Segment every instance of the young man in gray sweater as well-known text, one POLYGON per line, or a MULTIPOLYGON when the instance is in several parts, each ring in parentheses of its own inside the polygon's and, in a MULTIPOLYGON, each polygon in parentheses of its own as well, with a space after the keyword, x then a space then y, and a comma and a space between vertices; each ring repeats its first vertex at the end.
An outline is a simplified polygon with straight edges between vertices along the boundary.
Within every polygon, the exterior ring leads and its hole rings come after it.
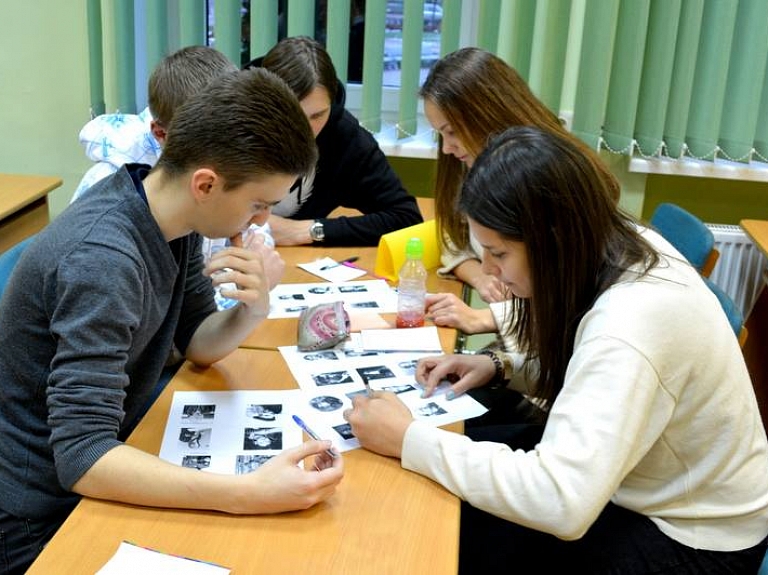
POLYGON ((276 253, 258 244, 247 249, 232 246, 220 252, 204 265, 199 236, 236 237, 252 223, 262 224, 293 182, 315 166, 316 156, 313 135, 296 98, 283 82, 262 69, 224 75, 183 105, 170 125, 164 153, 154 169, 132 163, 97 184, 99 193, 86 194, 41 232, 19 261, 0 304, 0 491, 4 496, 0 502, 0 553, 9 559, 7 573, 23 572, 82 496, 150 506, 216 510, 239 514, 268 513, 307 508, 331 495, 343 474, 341 459, 327 457, 328 442, 311 441, 282 453, 250 475, 224 476, 174 465, 122 443, 155 385, 173 344, 190 360, 206 366, 227 355, 268 314, 270 287, 278 281, 283 264, 276 253), (236 285, 224 294, 239 301, 235 308, 216 313, 213 286, 229 281, 236 285), (297 462, 314 454, 319 471, 300 469, 297 462))

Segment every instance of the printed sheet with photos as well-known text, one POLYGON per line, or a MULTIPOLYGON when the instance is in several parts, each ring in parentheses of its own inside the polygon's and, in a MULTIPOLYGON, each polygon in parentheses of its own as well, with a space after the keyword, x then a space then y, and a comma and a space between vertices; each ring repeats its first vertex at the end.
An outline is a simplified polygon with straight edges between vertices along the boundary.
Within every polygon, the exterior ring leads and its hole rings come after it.
POLYGON ((161 459, 186 467, 226 474, 243 474, 251 472, 284 449, 300 445, 303 440, 301 429, 293 422, 291 415, 297 411, 294 406, 301 403, 299 397, 303 393, 299 390, 287 390, 257 391, 246 391, 175 392, 159 454, 161 459))
POLYGON ((270 293, 270 310, 268 318, 272 319, 298 317, 302 310, 317 304, 343 300, 348 313, 361 312, 394 313, 397 309, 397 294, 384 280, 363 280, 340 283, 321 282, 317 283, 297 283, 277 284, 270 293))
POLYGON ((487 409, 468 395, 462 395, 452 400, 445 398, 450 385, 445 381, 427 398, 422 398, 422 389, 415 379, 416 364, 420 358, 435 355, 435 352, 398 352, 365 350, 347 345, 326 350, 302 352, 295 346, 279 347, 280 351, 303 392, 299 402, 295 406, 300 416, 320 437, 331 440, 338 450, 345 451, 361 447, 343 416, 344 409, 352 407, 352 398, 359 394, 366 394, 365 381, 373 389, 394 392, 406 404, 415 418, 440 426, 482 415, 487 409))
POLYGON ((361 447, 343 416, 343 410, 351 407, 354 395, 367 393, 364 381, 373 389, 394 392, 408 406, 415 418, 437 426, 441 426, 481 415, 487 411, 485 407, 466 394, 449 401, 445 395, 449 387, 444 381, 429 398, 422 398, 422 389, 414 378, 418 359, 435 354, 424 352, 398 352, 365 350, 347 345, 327 350, 300 352, 296 346, 280 347, 280 351, 301 389, 292 390, 178 391, 174 393, 159 455, 162 459, 181 466, 225 474, 243 474, 251 472, 284 449, 300 445, 303 440, 302 431, 291 418, 298 414, 319 437, 331 441, 337 450, 343 452, 361 447))

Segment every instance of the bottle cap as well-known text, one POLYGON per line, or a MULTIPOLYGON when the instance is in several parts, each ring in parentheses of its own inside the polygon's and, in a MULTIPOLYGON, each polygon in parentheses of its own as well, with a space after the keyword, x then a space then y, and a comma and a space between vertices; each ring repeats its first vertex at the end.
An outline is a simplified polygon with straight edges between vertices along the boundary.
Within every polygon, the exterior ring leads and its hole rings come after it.
POLYGON ((417 237, 413 237, 408 240, 406 247, 406 257, 414 259, 422 259, 424 250, 422 240, 417 237))

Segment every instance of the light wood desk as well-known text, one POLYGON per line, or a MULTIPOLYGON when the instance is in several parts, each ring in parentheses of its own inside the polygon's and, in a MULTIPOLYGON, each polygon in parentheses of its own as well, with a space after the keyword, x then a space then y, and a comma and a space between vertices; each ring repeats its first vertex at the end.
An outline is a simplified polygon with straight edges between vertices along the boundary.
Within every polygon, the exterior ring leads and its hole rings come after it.
MULTIPOLYGON (((402 469, 398 461, 360 449, 344 453, 345 477, 333 498, 307 511, 261 516, 235 516, 213 512, 154 509, 88 499, 83 499, 27 573, 47 575, 94 572, 108 561, 123 539, 169 553, 210 561, 231 568, 235 575, 261 572, 366 575, 401 573, 453 574, 457 573, 460 501, 435 482, 402 469)), ((128 443, 150 453, 158 454, 174 391, 248 389, 296 388, 296 382, 278 351, 240 348, 210 368, 199 369, 186 362, 129 438, 128 443)), ((284 281, 310 282, 314 277, 291 265, 297 261, 309 261, 314 252, 340 259, 358 254, 362 266, 372 265, 376 248, 300 248, 280 248, 288 265, 284 281)), ((252 344, 293 345, 296 340, 296 320, 265 321, 250 338, 252 344)), ((445 350, 453 347, 453 330, 440 330, 445 350)), ((447 428, 460 433, 464 425, 455 423, 447 428)), ((459 281, 447 286, 461 288, 459 281)))
MULTIPOLYGON (((344 453, 345 476, 334 497, 306 511, 267 516, 233 516, 220 513, 145 508, 84 498, 27 573, 34 575, 52 575, 96 572, 113 554, 123 539, 171 553, 218 563, 231 568, 234 574, 271 573, 353 574, 357 575, 409 573, 453 574, 457 572, 460 501, 436 483, 400 468, 399 462, 361 449, 344 453)), ((128 443, 148 452, 158 454, 173 391, 240 389, 254 389, 260 381, 272 388, 295 388, 295 383, 279 352, 240 349, 208 369, 197 369, 185 363, 133 433, 128 443)))
MULTIPOLYGON (((352 256, 358 256, 357 265, 372 272, 375 263, 376 247, 336 247, 332 248, 300 246, 298 247, 280 247, 279 251, 287 265, 281 283, 306 283, 323 282, 324 280, 297 267, 297 263, 305 263, 327 256, 339 261, 352 256)), ((277 320, 268 320, 262 323, 242 342, 241 347, 260 349, 273 349, 279 346, 296 345, 298 321, 296 318, 284 318, 277 320)), ((451 293, 461 297, 462 284, 460 281, 440 278, 431 270, 428 277, 427 290, 432 293, 440 292, 451 293)), ((439 328, 439 332, 444 350, 453 350, 456 338, 456 330, 439 328)), ((355 329, 356 317, 364 321, 365 316, 378 316, 374 313, 367 314, 358 312, 352 315, 353 331, 358 331, 355 329)), ((394 327, 394 314, 383 314, 382 317, 394 327)), ((362 276, 357 280, 366 280, 375 279, 371 276, 362 276)))
MULTIPOLYGON (((764 285, 745 323, 748 333, 748 337, 743 348, 744 357, 748 367, 759 405, 764 426, 768 429, 768 360, 765 353, 768 348, 768 291, 764 285)), ((740 224, 755 245, 759 249, 768 257, 768 221, 758 220, 742 220, 740 224)))
POLYGON ((0 254, 20 241, 36 233, 46 226, 49 221, 47 194, 62 184, 62 179, 55 177, 47 176, 0 174, 0 254))

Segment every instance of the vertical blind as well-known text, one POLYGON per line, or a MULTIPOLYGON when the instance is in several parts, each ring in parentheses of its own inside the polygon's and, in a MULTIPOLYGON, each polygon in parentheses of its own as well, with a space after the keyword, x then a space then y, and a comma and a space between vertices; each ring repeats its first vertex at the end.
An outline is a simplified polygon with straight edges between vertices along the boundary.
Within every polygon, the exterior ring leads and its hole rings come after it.
MULTIPOLYGON (((720 156, 734 161, 768 160, 768 2, 762 0, 442 0, 440 55, 470 43, 494 52, 518 70, 538 96, 554 111, 572 117, 571 130, 594 148, 603 147, 622 154, 711 160, 720 156)), ((146 85, 146 77, 137 77, 136 70, 150 70, 166 54, 186 45, 207 43, 206 0, 87 0, 91 81, 91 103, 94 114, 110 110, 136 112, 136 82, 146 85), (135 10, 143 10, 144 29, 136 32, 135 10), (138 67, 136 57, 146 58, 138 67)), ((236 63, 265 54, 278 39, 281 17, 288 36, 316 34, 316 0, 293 0, 281 4, 276 0, 251 0, 248 24, 251 53, 243 54, 242 0, 214 0, 212 33, 216 47, 236 63)), ((383 130, 382 100, 387 2, 382 0, 365 1, 361 123, 374 133, 383 130)), ((401 139, 415 134, 425 5, 423 0, 403 0, 401 78, 395 129, 401 139)), ((324 0, 323 39, 342 80, 346 79, 351 1, 324 0)))

